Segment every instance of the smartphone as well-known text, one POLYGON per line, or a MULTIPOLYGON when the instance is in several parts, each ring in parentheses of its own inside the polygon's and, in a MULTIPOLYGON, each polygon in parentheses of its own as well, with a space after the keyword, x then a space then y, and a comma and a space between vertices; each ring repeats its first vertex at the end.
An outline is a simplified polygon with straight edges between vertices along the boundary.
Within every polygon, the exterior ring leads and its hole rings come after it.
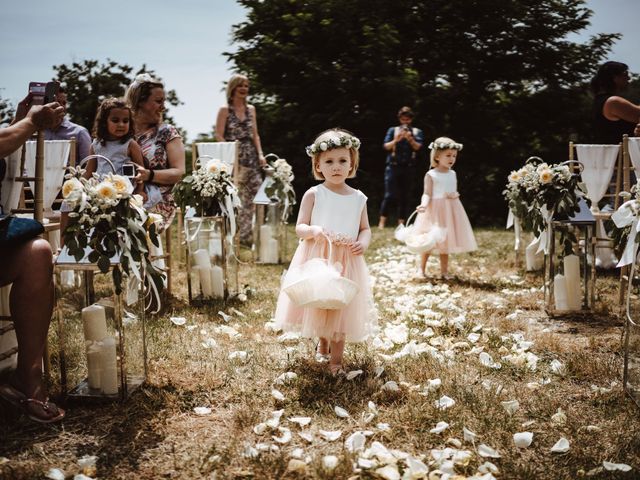
POLYGON ((32 105, 41 105, 53 102, 59 90, 60 84, 56 81, 49 82, 29 82, 29 92, 32 97, 32 105))
POLYGON ((128 163, 130 164, 124 164, 122 168, 123 173, 123 177, 124 176, 128 178, 134 178, 137 174, 137 169, 136 169, 134 164, 128 163))

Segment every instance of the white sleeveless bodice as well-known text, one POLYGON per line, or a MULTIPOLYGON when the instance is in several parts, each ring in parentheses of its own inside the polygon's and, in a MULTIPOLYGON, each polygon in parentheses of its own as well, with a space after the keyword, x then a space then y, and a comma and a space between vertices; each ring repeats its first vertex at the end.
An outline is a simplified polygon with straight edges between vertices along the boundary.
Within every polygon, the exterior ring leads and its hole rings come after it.
POLYGON ((426 173, 432 178, 433 182, 432 198, 436 199, 439 198, 444 198, 446 193, 457 192, 457 179, 455 171, 451 170, 445 173, 439 172, 435 169, 431 169, 426 173))
POLYGON ((325 230, 346 235, 354 240, 358 238, 360 222, 362 211, 366 204, 367 198, 361 191, 357 190, 351 194, 347 195, 336 194, 321 184, 310 189, 316 194, 311 216, 311 225, 322 226, 325 230))

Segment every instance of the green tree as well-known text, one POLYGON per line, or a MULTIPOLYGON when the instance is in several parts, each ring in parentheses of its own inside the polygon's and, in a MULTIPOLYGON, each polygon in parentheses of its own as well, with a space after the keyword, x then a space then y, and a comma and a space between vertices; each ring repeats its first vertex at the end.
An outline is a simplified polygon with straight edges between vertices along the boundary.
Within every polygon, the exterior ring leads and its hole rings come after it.
MULTIPOLYGON (((238 0, 247 10, 247 21, 234 26, 235 52, 226 53, 238 70, 247 74, 251 80, 253 101, 257 105, 263 144, 293 161, 299 190, 311 183, 308 161, 302 149, 320 130, 337 125, 353 130, 363 141, 361 170, 358 181, 371 199, 370 206, 375 209, 381 195, 385 155, 381 147, 386 128, 395 123, 395 113, 403 104, 411 105, 417 113, 414 124, 425 129, 428 140, 444 134, 466 144, 458 165, 458 178, 465 205, 476 222, 487 222, 505 214, 500 193, 510 170, 535 153, 552 162, 566 160, 566 144, 570 134, 585 135, 590 117, 585 84, 618 35, 596 35, 583 45, 566 40, 568 34, 585 29, 592 13, 581 0, 432 0, 425 2, 410 0, 385 1, 381 0, 308 0, 302 3, 288 0, 238 0)), ((420 170, 415 177, 418 183, 424 172, 420 170)))
MULTIPOLYGON (((97 109, 102 99, 109 96, 122 97, 133 80, 139 73, 148 72, 155 78, 162 79, 144 64, 136 71, 131 66, 108 59, 104 64, 96 60, 85 60, 81 62, 74 62, 70 65, 62 64, 52 67, 56 73, 55 79, 65 86, 69 102, 67 109, 72 121, 91 129, 93 124, 97 109)), ((182 104, 174 90, 166 90, 167 104, 174 106, 182 104)), ((168 123, 175 124, 167 109, 165 113, 165 118, 168 123)), ((187 134, 181 130, 183 137, 187 134)))
POLYGON ((15 114, 15 110, 9 100, 0 97, 0 128, 6 127, 12 120, 15 114))

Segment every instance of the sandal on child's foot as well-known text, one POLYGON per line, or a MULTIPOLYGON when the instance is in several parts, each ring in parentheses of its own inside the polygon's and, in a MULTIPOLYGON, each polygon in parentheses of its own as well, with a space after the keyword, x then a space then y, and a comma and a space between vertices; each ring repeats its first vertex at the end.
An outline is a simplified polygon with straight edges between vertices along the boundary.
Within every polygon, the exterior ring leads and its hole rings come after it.
POLYGON ((329 370, 331 374, 331 375, 335 377, 339 375, 343 375, 346 373, 342 364, 334 364, 330 363, 329 366, 329 370))
POLYGON ((330 357, 330 349, 329 351, 328 349, 326 353, 320 351, 320 345, 319 342, 316 346, 315 353, 315 358, 316 362, 320 363, 324 363, 329 361, 330 357))

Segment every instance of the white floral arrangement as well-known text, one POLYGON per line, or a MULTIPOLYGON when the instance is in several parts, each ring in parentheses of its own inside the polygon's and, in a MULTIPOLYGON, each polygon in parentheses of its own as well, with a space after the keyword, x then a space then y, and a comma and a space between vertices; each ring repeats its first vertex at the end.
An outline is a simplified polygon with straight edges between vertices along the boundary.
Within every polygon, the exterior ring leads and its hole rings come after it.
POLYGON ((149 258, 150 242, 159 247, 157 219, 143 208, 143 200, 140 195, 132 194, 133 186, 127 178, 112 173, 99 178, 95 173, 89 180, 83 177, 85 169, 70 167, 61 191, 66 204, 70 208, 68 225, 63 233, 65 247, 78 263, 87 255, 87 260, 97 265, 102 273, 109 272, 111 258, 119 256, 121 262, 113 266, 112 275, 116 294, 122 293, 123 276, 135 276, 140 283, 146 281, 147 286, 156 293, 163 288, 163 274, 153 266, 149 258))
POLYGON ((293 185, 294 175, 291 165, 284 159, 278 157, 274 154, 270 154, 265 157, 270 164, 266 171, 271 180, 265 188, 265 193, 268 197, 280 202, 283 206, 282 220, 286 222, 292 208, 296 201, 296 197, 293 185), (275 160, 269 161, 269 157, 275 157, 275 160))
POLYGON ((434 149, 438 150, 453 149, 461 151, 463 148, 463 144, 451 141, 452 142, 431 142, 428 147, 430 150, 434 150, 434 149))
POLYGON ((200 161, 200 167, 184 178, 174 186, 173 192, 176 203, 185 211, 187 207, 194 207, 197 216, 233 215, 233 210, 241 205, 237 189, 230 174, 231 168, 219 159, 209 159, 204 164, 201 160, 206 158, 201 156, 200 161))
POLYGON ((317 154, 325 151, 337 148, 354 148, 355 150, 359 150, 361 143, 357 137, 340 132, 340 136, 336 138, 330 138, 313 144, 306 147, 306 152, 309 157, 312 157, 317 154))
POLYGON ((620 196, 623 198, 624 202, 611 216, 614 226, 611 236, 613 239, 616 253, 619 253, 620 260, 617 267, 621 267, 633 263, 637 256, 638 244, 638 230, 640 230, 640 179, 633 187, 632 185, 630 192, 620 192, 620 196))

